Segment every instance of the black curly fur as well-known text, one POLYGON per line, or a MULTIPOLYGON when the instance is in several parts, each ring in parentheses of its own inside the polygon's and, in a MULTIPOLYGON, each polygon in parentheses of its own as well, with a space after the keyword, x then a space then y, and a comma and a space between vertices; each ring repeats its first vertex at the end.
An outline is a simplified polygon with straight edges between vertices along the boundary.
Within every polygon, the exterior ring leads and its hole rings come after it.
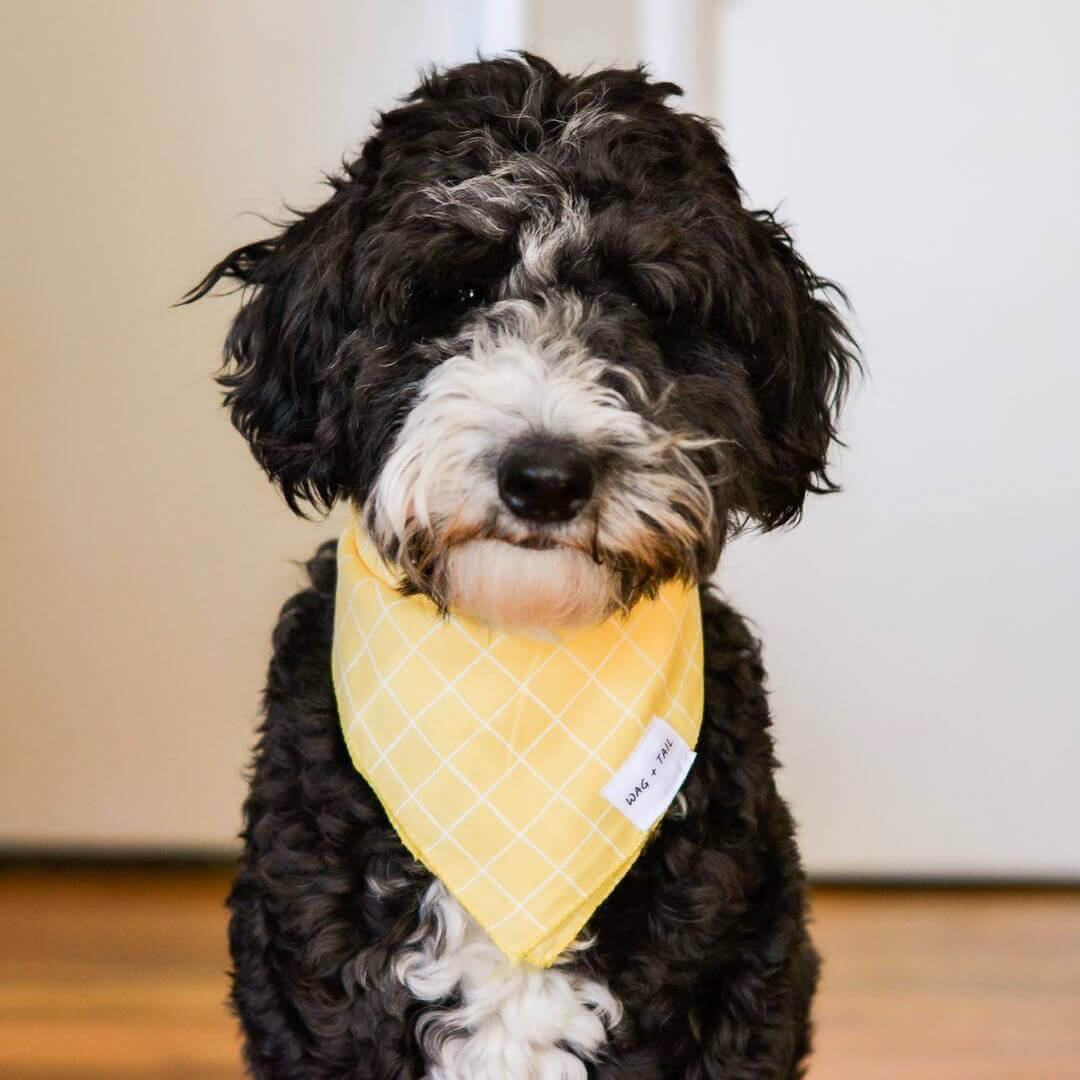
MULTIPOLYGON (((758 645, 739 616, 710 590, 704 590, 706 706, 696 762, 683 789, 688 809, 683 819, 669 813, 653 840, 584 930, 597 944, 569 962, 605 982, 625 1006, 625 1015, 590 1075, 599 1080, 742 1080, 797 1077, 808 1046, 808 1010, 819 966, 805 928, 805 890, 788 811, 773 785, 773 750, 758 645)), ((277 628, 250 794, 245 805, 245 857, 230 898, 235 1008, 245 1027, 247 1060, 255 1076, 276 1080, 420 1080, 426 1071, 413 1026, 420 1009, 391 972, 390 959, 416 927, 417 907, 431 877, 403 848, 373 793, 349 761, 340 730, 329 668, 336 568, 333 543, 326 543, 308 565, 312 585, 286 603, 277 628)))
MULTIPOLYGON (((715 536, 702 538, 699 561, 658 570, 704 579, 714 567, 725 537, 749 519, 767 529, 797 520, 807 492, 834 490, 825 462, 854 357, 849 337, 829 298, 831 285, 808 269, 773 216, 747 209, 713 125, 663 104, 677 89, 634 68, 567 77, 536 56, 524 55, 431 73, 403 105, 385 114, 358 158, 345 164, 328 200, 273 237, 233 251, 187 296, 197 300, 225 278, 241 282, 245 300, 226 341, 223 382, 234 421, 293 509, 347 498, 362 506, 432 360, 430 342, 453 331, 463 314, 452 299, 463 283, 482 299, 504 285, 514 258, 514 221, 506 221, 503 240, 481 236, 461 206, 434 228, 425 190, 484 174, 507 155, 547 179, 536 186, 538 200, 570 193, 589 208, 590 246, 565 254, 557 279, 600 313, 583 330, 596 355, 613 357, 663 401, 664 425, 721 437, 727 468, 714 476, 715 452, 702 448, 697 465, 714 486, 715 536), (617 133, 601 125, 563 149, 551 135, 588 107, 616 110, 627 118, 617 133)), ((588 926, 597 943, 566 962, 607 984, 626 1010, 589 1074, 597 1080, 782 1080, 800 1075, 818 966, 805 926, 805 888, 788 812, 775 789, 772 745, 758 646, 737 614, 705 589, 706 706, 696 762, 685 785, 686 815, 672 814, 588 926)), ((426 1073, 414 1026, 421 1007, 392 972, 392 958, 417 927, 419 901, 432 879, 405 851, 344 747, 329 673, 336 564, 329 544, 308 564, 312 585, 287 602, 276 630, 262 727, 245 812, 245 858, 230 899, 235 1008, 244 1025, 249 1069, 262 1080, 408 1080, 426 1073)))

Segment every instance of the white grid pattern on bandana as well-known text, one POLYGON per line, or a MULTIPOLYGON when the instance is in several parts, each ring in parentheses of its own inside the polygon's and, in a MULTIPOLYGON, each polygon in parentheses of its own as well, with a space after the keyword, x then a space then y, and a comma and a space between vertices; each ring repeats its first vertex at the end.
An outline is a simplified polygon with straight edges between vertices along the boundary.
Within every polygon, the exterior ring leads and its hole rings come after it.
MULTIPOLYGON (((349 725, 349 732, 359 721, 372 745, 377 747, 377 742, 363 717, 363 713, 358 711, 353 700, 347 674, 366 652, 371 660, 373 668, 377 671, 372 653, 368 646, 371 634, 380 621, 385 618, 391 605, 384 605, 378 588, 375 588, 375 594, 383 608, 380 616, 366 636, 353 608, 353 599, 360 586, 359 582, 351 592, 347 608, 348 614, 357 630, 364 637, 364 649, 357 653, 343 672, 340 680, 349 701, 352 718, 349 725)), ((505 895, 511 903, 517 903, 516 898, 489 871, 483 871, 483 875, 505 895)), ((438 820, 419 799, 412 799, 436 828, 441 829, 438 820)), ((385 762, 401 786, 407 790, 408 786, 390 758, 385 758, 385 762)), ((450 840, 467 859, 479 868, 480 864, 467 849, 450 836, 450 840)), ((403 667, 412 654, 408 652, 393 670, 394 674, 403 667)), ((544 925, 527 911, 527 915, 541 931, 544 925)), ((397 700, 398 707, 402 710, 403 716, 408 714, 397 700)), ((386 689, 385 682, 380 675, 381 688, 386 689)), ((376 693, 379 687, 377 686, 370 697, 376 693)), ((404 601, 394 601, 395 604, 404 601)), ((430 632, 434 632, 435 626, 430 632)), ((392 695, 396 700, 396 695, 392 695)))
POLYGON ((359 724, 377 755, 369 772, 386 765, 408 796, 395 810, 395 818, 413 802, 439 833, 427 847, 428 853, 448 842, 467 859, 475 871, 453 891, 461 895, 482 878, 492 883, 508 902, 508 909, 489 929, 497 930, 520 914, 541 930, 547 929, 527 906, 560 878, 583 900, 598 886, 597 882, 578 883, 567 870, 571 863, 595 835, 624 862, 629 855, 600 827, 614 809, 609 803, 593 818, 565 796, 567 789, 591 761, 598 763, 609 777, 616 770, 599 754, 626 723, 632 723, 644 733, 647 720, 635 712, 639 699, 651 686, 646 677, 629 702, 622 702, 598 675, 618 648, 629 643, 643 661, 648 675, 662 681, 671 709, 680 711, 692 726, 696 718, 689 717, 679 698, 686 680, 700 670, 686 641, 684 623, 663 594, 658 598, 669 615, 685 660, 679 686, 672 691, 667 685, 664 671, 632 639, 633 615, 626 625, 616 623, 619 633, 603 660, 592 671, 560 643, 523 681, 515 677, 493 653, 505 634, 494 632, 485 646, 476 641, 454 620, 437 621, 412 643, 391 618, 390 622, 406 650, 387 673, 380 672, 371 644, 376 631, 397 605, 408 602, 399 596, 387 603, 378 582, 368 578, 353 585, 345 612, 362 642, 338 677, 350 705, 349 733, 359 724), (508 820, 490 798, 504 777, 482 789, 476 786, 453 763, 474 739, 485 732, 499 741, 512 758, 512 766, 521 765, 548 791, 547 800, 525 825, 519 827, 508 820), (487 717, 479 713, 461 692, 458 684, 479 664, 486 661, 512 681, 548 719, 547 725, 519 752, 493 724, 514 699, 512 694, 487 717), (600 741, 590 747, 564 721, 570 709, 589 688, 594 686, 609 698, 621 716, 600 741), (421 722, 432 709, 450 695, 477 723, 472 733, 450 753, 442 756, 429 738, 421 722), (454 830, 481 804, 491 811, 511 834, 510 840, 482 863, 454 837, 454 830), (559 803, 588 827, 572 850, 562 858, 552 857, 527 833, 559 803), (548 874, 523 897, 514 896, 492 871, 495 864, 518 844, 523 844, 550 868, 548 874), (476 800, 452 822, 440 824, 421 796, 441 765, 449 769, 476 800), (554 729, 562 731, 582 752, 581 761, 557 785, 532 765, 527 755, 554 729), (559 710, 553 710, 530 685, 556 657, 568 658, 584 675, 583 683, 559 710), (449 626, 477 653, 449 679, 420 649, 433 633, 449 626), (440 762, 426 779, 410 788, 395 765, 392 754, 411 731, 417 734, 440 762), (417 657, 442 686, 412 715, 395 692, 391 682, 417 657), (380 747, 362 714, 381 690, 386 692, 401 713, 404 724, 393 738, 380 747), (355 706, 347 675, 365 655, 376 676, 375 684, 363 704, 355 706), (360 588, 370 586, 381 610, 376 619, 365 628, 354 610, 354 600, 360 588))

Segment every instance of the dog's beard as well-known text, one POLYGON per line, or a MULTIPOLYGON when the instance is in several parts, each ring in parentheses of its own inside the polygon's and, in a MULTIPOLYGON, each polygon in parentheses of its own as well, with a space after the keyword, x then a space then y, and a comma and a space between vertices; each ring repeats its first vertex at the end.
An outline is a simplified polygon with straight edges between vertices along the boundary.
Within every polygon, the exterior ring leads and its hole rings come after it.
POLYGON ((516 630, 570 629, 602 621, 618 608, 617 581, 610 570, 579 550, 561 546, 540 550, 527 548, 495 539, 475 539, 455 545, 446 553, 445 572, 446 605, 495 626, 516 630))
POLYGON ((444 609, 460 610, 499 627, 551 630, 598 623, 674 577, 695 581, 714 564, 720 541, 711 483, 694 461, 693 451, 715 447, 716 440, 666 429, 658 420, 660 406, 630 372, 590 355, 579 332, 589 313, 581 300, 564 294, 541 305, 514 299, 497 303, 454 340, 431 343, 433 368, 423 383, 365 505, 365 519, 376 545, 402 568, 408 588, 428 594, 444 609), (539 437, 572 443, 602 465, 592 498, 576 517, 562 523, 538 525, 515 516, 500 500, 496 473, 500 456, 517 441, 539 437))

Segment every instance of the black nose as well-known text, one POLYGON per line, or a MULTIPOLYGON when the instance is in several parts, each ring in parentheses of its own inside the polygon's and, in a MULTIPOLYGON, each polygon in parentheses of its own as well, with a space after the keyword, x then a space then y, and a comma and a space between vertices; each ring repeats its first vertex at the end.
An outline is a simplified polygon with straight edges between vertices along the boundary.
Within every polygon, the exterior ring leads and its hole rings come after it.
POLYGON ((560 522, 572 519, 589 500, 594 488, 594 474, 589 458, 575 447, 557 443, 537 442, 520 445, 509 451, 500 462, 498 470, 498 483, 501 499, 517 517, 540 522, 560 522))

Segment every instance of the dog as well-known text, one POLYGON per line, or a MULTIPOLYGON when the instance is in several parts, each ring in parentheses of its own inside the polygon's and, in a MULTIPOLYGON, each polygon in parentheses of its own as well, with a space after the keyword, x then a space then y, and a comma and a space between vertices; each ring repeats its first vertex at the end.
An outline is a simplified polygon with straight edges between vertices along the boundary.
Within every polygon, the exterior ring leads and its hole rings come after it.
POLYGON ((708 584, 727 539, 743 528, 772 529, 798 521, 806 494, 838 489, 826 466, 847 384, 860 361, 837 305, 840 290, 810 270, 773 214, 747 209, 713 123, 667 105, 680 89, 635 67, 568 77, 539 57, 526 52, 429 72, 333 178, 328 199, 269 238, 233 250, 185 298, 190 303, 230 278, 244 290, 219 377, 233 421, 294 512, 351 502, 383 559, 400 575, 400 593, 515 633, 552 635, 622 617, 674 580, 701 592, 704 706, 693 768, 636 860, 553 965, 514 963, 397 834, 381 802, 347 755, 330 670, 338 564, 328 543, 306 564, 310 584, 285 604, 277 625, 243 828, 244 854, 231 894, 232 1004, 243 1026, 247 1067, 256 1078, 487 1080, 782 1078, 802 1076, 819 963, 807 931, 806 889, 788 808, 777 793, 760 647, 745 623, 708 584))

